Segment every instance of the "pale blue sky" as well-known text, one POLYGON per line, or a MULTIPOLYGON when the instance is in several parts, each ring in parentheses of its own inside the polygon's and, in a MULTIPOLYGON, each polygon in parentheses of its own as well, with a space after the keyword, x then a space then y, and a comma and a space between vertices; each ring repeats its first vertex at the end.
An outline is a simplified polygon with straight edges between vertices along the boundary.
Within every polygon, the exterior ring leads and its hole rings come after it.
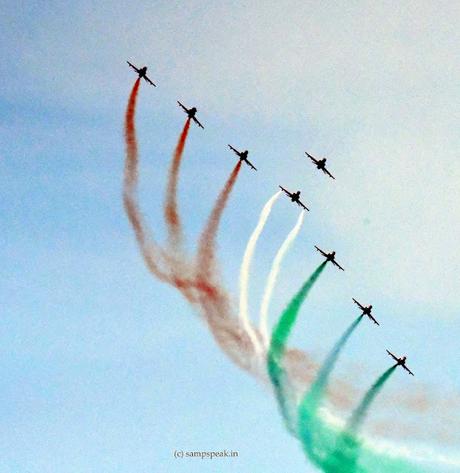
MULTIPOLYGON (((311 471, 297 442, 285 432, 271 392, 232 365, 218 350, 204 326, 177 292, 156 282, 145 269, 121 205, 121 188, 124 151, 122 129, 124 108, 134 77, 124 61, 147 65, 159 88, 141 87, 137 121, 141 155, 141 203, 160 240, 161 202, 169 159, 184 118, 174 101, 197 106, 205 131, 192 128, 186 150, 180 189, 181 204, 188 233, 194 242, 215 196, 235 162, 225 144, 249 149, 258 174, 243 168, 222 225, 219 244, 226 284, 236 297, 239 261, 262 206, 279 184, 302 189, 311 208, 296 244, 287 257, 272 306, 272 320, 319 262, 313 244, 336 250, 347 272, 326 270, 303 311, 291 343, 322 357, 355 315, 351 296, 373 304, 382 328, 362 324, 337 372, 350 378, 355 362, 365 367, 358 384, 364 387, 388 366, 385 347, 408 355, 416 380, 397 373, 390 381, 388 396, 407 392, 423 382, 447 399, 459 394, 460 382, 456 360, 460 333, 457 303, 460 257, 457 247, 460 212, 458 149, 458 6, 444 2, 268 2, 74 2, 18 3, 2 1, 0 171, 2 294, 0 413, 0 470, 7 473, 148 472, 252 472, 311 471), (239 459, 182 462, 172 458, 173 449, 238 449, 239 459), (317 173, 302 156, 305 150, 328 157, 337 182, 317 173)), ((284 199, 278 202, 258 248, 251 284, 251 310, 255 313, 273 254, 297 218, 297 211, 284 199)), ((372 416, 396 414, 419 431, 415 443, 424 441, 440 449, 430 428, 442 428, 435 410, 415 419, 382 401, 372 416)), ((445 434, 458 445, 459 429, 450 427, 445 434)))

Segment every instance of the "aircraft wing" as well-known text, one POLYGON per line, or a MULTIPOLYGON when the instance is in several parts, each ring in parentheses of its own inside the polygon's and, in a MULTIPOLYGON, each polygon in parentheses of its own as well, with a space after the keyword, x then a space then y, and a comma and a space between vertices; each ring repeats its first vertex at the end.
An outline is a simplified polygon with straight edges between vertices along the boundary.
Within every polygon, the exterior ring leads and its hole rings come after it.
POLYGON ((234 147, 229 144, 228 145, 228 146, 233 152, 239 156, 240 156, 240 154, 234 147))
POLYGON ((364 308, 356 299, 352 298, 352 299, 354 302, 354 303, 358 305, 360 309, 364 310, 364 308))
POLYGON ((315 246, 316 250, 320 252, 323 256, 327 256, 327 255, 324 251, 319 248, 320 247, 315 246))
POLYGON ((199 120, 194 117, 192 117, 192 118, 197 125, 203 129, 204 129, 204 127, 199 121, 199 120))
POLYGON ((388 350, 386 350, 389 355, 396 361, 399 362, 399 359, 393 354, 388 350))
POLYGON ((335 178, 325 167, 323 170, 324 173, 331 177, 331 178, 335 180, 335 178))
POLYGON ((155 85, 147 76, 144 76, 144 79, 149 83, 155 87, 156 87, 156 83, 155 85))
POLYGON ((413 376, 414 376, 413 372, 408 368, 406 368, 408 367, 404 365, 400 365, 408 372, 413 376))
POLYGON ((188 110, 181 102, 177 101, 178 105, 187 113, 188 113, 188 110))
POLYGON ((248 165, 249 166, 254 170, 257 171, 257 169, 249 160, 246 159, 244 160, 248 165))
POLYGON ((368 316, 375 324, 380 325, 378 321, 371 315, 369 314, 368 316))
POLYGON ((132 68, 137 72, 139 72, 139 69, 131 63, 128 61, 127 60, 128 65, 132 68))
POLYGON ((297 204, 305 210, 309 211, 309 209, 299 200, 295 202, 297 203, 297 204))
POLYGON ((337 267, 343 271, 344 271, 344 268, 338 264, 335 260, 332 260, 332 263, 337 267))
POLYGON ((311 155, 307 152, 304 153, 307 155, 316 165, 318 161, 311 155))
POLYGON ((292 196, 292 194, 284 188, 281 186, 279 186, 280 189, 290 197, 292 196))

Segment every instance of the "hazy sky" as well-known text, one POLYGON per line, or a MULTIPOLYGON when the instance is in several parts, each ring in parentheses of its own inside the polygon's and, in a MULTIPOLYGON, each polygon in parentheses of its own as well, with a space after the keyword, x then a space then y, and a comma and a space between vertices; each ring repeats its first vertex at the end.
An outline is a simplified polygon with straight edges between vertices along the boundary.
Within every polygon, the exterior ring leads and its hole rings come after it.
MULTIPOLYGON (((382 327, 361 326, 345 357, 347 363, 362 363, 369 383, 388 366, 385 347, 409 357, 416 380, 398 373, 390 380, 393 393, 406 392, 423 382, 448 398, 458 395, 460 387, 457 350, 460 327, 458 308, 460 254, 457 250, 460 214, 458 26, 460 8, 453 2, 97 2, 3 2, 2 6, 0 167, 2 228, 3 306, 0 339, 2 379, 0 386, 0 470, 7 473, 142 472, 311 471, 297 442, 285 432, 271 393, 224 359, 199 319, 176 292, 154 280, 145 269, 121 205, 121 188, 124 151, 122 128, 127 97, 135 77, 124 61, 147 66, 158 88, 141 86, 137 119, 141 156, 141 200, 149 220, 161 240, 161 201, 170 155, 185 117, 174 102, 197 106, 205 130, 192 128, 187 145, 180 189, 181 206, 192 245, 218 191, 235 162, 225 145, 249 149, 258 173, 243 168, 222 225, 219 244, 226 284, 236 297, 239 262, 261 207, 279 185, 302 190, 311 209, 295 247, 287 257, 272 306, 272 321, 320 260, 312 245, 336 250, 345 273, 327 269, 303 311, 292 343, 317 355, 319 361, 354 316, 351 297, 373 304, 382 327), (174 449, 237 449, 239 459, 181 462, 171 455, 174 449), (306 161, 303 151, 328 157, 336 181, 329 180, 306 161)), ((284 199, 278 202, 258 248, 251 284, 251 309, 255 313, 272 256, 297 218, 297 210, 284 199)), ((428 411, 425 425, 432 425, 436 414, 428 411)))

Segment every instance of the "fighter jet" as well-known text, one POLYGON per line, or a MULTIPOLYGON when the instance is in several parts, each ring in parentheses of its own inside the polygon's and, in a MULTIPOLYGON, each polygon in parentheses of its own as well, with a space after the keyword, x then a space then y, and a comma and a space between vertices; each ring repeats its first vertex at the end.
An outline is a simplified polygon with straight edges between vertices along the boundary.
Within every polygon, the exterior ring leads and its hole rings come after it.
POLYGON ((240 161, 243 161, 250 167, 254 170, 257 171, 256 167, 250 162, 247 158, 249 152, 246 150, 242 152, 241 152, 237 150, 229 144, 229 148, 236 154, 239 156, 240 161))
POLYGON ((386 350, 389 355, 397 362, 395 365, 396 366, 400 366, 413 376, 414 376, 413 372, 406 366, 406 356, 399 358, 397 357, 388 350, 386 350))
POLYGON ((371 314, 372 309, 372 305, 366 306, 364 306, 357 301, 356 299, 352 298, 352 299, 357 306, 362 310, 362 315, 365 315, 375 323, 375 324, 380 325, 377 321, 371 314))
POLYGON ((190 119, 192 119, 197 125, 203 129, 204 129, 204 127, 198 120, 195 116, 195 115, 197 112, 197 111, 196 107, 192 107, 191 109, 187 109, 181 102, 177 101, 177 102, 182 109, 183 109, 190 119))
POLYGON ((309 211, 309 209, 300 201, 300 197, 301 191, 296 191, 298 192, 291 193, 281 186, 278 187, 290 198, 292 202, 294 202, 301 207, 306 210, 309 211))
POLYGON ((307 152, 304 153, 309 157, 319 170, 321 170, 330 177, 335 180, 335 178, 326 168, 326 158, 318 159, 317 159, 311 155, 307 152))
POLYGON ((316 250, 320 252, 326 259, 326 262, 332 262, 332 264, 336 266, 343 271, 344 271, 344 268, 339 265, 335 260, 335 256, 336 252, 334 251, 330 253, 327 253, 320 249, 319 247, 315 246, 316 250))
POLYGON ((155 87, 156 87, 156 84, 155 84, 148 78, 146 74, 147 72, 147 66, 143 66, 142 68, 138 68, 128 61, 127 60, 128 65, 135 70, 138 74, 139 78, 143 78, 149 83, 155 87))

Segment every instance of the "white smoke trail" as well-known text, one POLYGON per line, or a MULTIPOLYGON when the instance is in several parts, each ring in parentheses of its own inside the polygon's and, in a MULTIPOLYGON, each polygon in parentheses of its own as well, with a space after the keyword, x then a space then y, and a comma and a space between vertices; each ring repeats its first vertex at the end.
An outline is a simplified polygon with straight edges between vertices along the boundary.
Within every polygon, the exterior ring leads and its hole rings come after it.
POLYGON ((260 353, 261 349, 259 341, 249 320, 248 298, 249 284, 249 277, 250 267, 257 242, 269 216, 272 208, 275 202, 281 194, 279 190, 276 194, 271 197, 262 209, 257 225, 249 239, 248 243, 245 250, 240 270, 239 287, 240 285, 239 316, 243 326, 251 341, 257 353, 260 353))
POLYGON ((305 213, 301 211, 294 227, 289 233, 279 249, 273 261, 267 281, 265 290, 263 296, 260 311, 259 328, 263 338, 264 346, 268 347, 269 342, 268 321, 268 311, 273 291, 280 269, 283 260, 285 255, 297 236, 302 225, 305 213))

